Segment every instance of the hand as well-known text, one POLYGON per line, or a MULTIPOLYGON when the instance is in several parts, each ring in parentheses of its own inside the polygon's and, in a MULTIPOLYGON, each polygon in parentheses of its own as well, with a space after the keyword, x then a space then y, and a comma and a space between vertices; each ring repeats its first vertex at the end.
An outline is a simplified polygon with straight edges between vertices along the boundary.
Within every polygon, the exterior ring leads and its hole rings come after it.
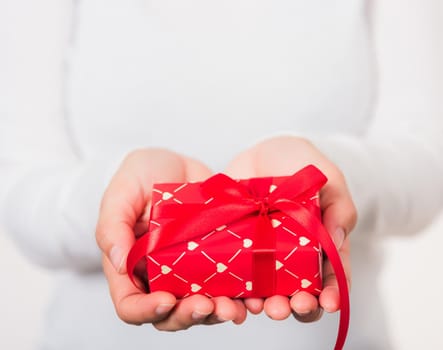
POLYGON ((109 284, 110 293, 117 313, 122 320, 128 323, 139 325, 145 323, 152 323, 157 329, 171 331, 185 329, 197 324, 212 324, 230 320, 236 323, 242 323, 246 317, 246 309, 243 302, 224 297, 210 299, 201 295, 195 295, 178 301, 172 294, 165 292, 155 292, 147 294, 135 287, 129 279, 126 269, 126 257, 135 240, 137 235, 146 232, 149 215, 150 196, 154 182, 175 182, 200 181, 205 179, 211 175, 210 170, 201 163, 165 150, 157 149, 144 149, 135 151, 128 155, 112 179, 104 195, 102 200, 96 232, 97 243, 103 252, 103 268, 109 284))
MULTIPOLYGON (((285 136, 267 140, 240 154, 227 167, 226 171, 232 178, 247 178, 251 177, 289 175, 309 164, 317 166, 328 178, 328 182, 322 189, 320 195, 320 203, 325 227, 330 232, 340 254, 349 285, 350 285, 350 251, 349 234, 356 224, 357 213, 343 175, 340 170, 307 140, 296 137, 285 136)), ((253 313, 259 313, 264 309, 265 313, 273 319, 285 319, 292 313, 299 320, 303 322, 311 322, 317 320, 321 317, 323 309, 330 313, 339 310, 340 302, 336 277, 329 261, 325 260, 323 268, 323 289, 318 299, 307 292, 300 292, 289 298, 281 296, 273 296, 264 300, 255 298, 245 300, 246 307, 253 313)))

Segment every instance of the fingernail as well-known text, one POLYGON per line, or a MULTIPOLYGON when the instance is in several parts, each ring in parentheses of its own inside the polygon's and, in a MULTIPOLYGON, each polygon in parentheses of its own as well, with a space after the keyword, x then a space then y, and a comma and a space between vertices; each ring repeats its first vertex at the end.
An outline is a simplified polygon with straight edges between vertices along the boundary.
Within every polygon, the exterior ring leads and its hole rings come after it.
POLYGON ((120 273, 124 261, 124 257, 123 252, 121 248, 117 246, 113 246, 110 252, 110 258, 111 262, 114 267, 116 271, 120 273))
POLYGON ((343 229, 341 228, 337 228, 334 234, 334 235, 333 239, 335 244, 338 250, 339 249, 340 249, 344 241, 345 237, 345 233, 343 229))
POLYGON ((158 315, 162 315, 166 314, 170 311, 171 311, 174 306, 174 304, 159 304, 155 310, 156 314, 158 315))
POLYGON ((192 319, 196 321, 201 321, 206 318, 209 314, 202 313, 198 311, 194 311, 192 314, 192 319))

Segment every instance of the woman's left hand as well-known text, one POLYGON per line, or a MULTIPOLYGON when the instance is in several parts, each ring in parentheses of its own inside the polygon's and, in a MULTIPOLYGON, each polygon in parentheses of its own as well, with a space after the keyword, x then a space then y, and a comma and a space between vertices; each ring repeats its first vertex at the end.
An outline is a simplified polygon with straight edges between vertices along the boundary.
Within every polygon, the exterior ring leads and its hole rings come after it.
MULTIPOLYGON (((227 167, 226 173, 234 178, 243 178, 269 176, 289 175, 309 164, 315 165, 327 176, 328 182, 322 189, 320 193, 320 204, 322 211, 323 224, 331 234, 341 257, 349 287, 350 283, 350 249, 349 234, 356 224, 357 213, 344 177, 339 168, 328 159, 310 142, 303 138, 288 136, 283 136, 266 140, 238 155, 227 167)), ((245 304, 249 311, 255 314, 264 311, 272 319, 281 320, 286 318, 292 313, 300 322, 310 322, 318 320, 322 314, 322 310, 329 312, 337 312, 340 308, 340 300, 336 277, 329 261, 326 258, 323 268, 323 290, 318 298, 306 292, 299 292, 290 298, 282 296, 273 296, 265 299, 251 298, 245 300, 245 304)))

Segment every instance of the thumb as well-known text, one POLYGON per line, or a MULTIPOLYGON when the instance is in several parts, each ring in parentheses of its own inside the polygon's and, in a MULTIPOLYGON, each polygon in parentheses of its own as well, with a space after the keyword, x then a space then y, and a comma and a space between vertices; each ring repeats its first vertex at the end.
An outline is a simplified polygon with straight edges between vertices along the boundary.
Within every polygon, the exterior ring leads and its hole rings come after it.
POLYGON ((99 217, 96 230, 96 236, 97 244, 110 261, 115 269, 120 273, 126 273, 126 258, 129 251, 135 241, 135 235, 133 229, 139 216, 143 213, 146 201, 143 195, 143 191, 136 181, 123 181, 117 175, 112 181, 105 193, 102 200, 99 217))
POLYGON ((96 231, 96 241, 102 251, 119 273, 126 273, 126 257, 135 240, 134 227, 139 217, 143 214, 150 199, 150 193, 152 184, 156 179, 166 177, 161 175, 167 175, 174 180, 184 178, 182 158, 166 150, 158 149, 142 149, 131 152, 123 161, 119 169, 114 176, 103 196, 96 231))
POLYGON ((144 213, 151 197, 152 184, 158 181, 165 182, 182 182, 187 179, 193 181, 210 176, 210 170, 198 161, 161 149, 146 149, 132 152, 124 161, 112 180, 104 194, 101 205, 96 231, 97 244, 118 272, 122 274, 126 273, 126 258, 135 241, 135 234, 134 229, 138 220, 144 213))

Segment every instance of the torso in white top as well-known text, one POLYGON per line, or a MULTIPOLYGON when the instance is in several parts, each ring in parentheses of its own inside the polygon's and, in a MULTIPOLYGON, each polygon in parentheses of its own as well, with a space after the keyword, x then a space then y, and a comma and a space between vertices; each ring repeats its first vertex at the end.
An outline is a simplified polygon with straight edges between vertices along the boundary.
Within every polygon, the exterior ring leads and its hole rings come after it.
POLYGON ((192 155, 220 168, 236 153, 257 140, 275 133, 332 132, 363 134, 368 124, 372 99, 371 70, 372 58, 368 40, 364 1, 314 1, 309 2, 284 0, 272 1, 233 0, 217 2, 200 0, 106 1, 93 0, 80 3, 74 25, 73 46, 69 56, 68 104, 69 118, 75 138, 84 153, 106 151, 123 143, 129 148, 142 145, 163 146, 192 155))

